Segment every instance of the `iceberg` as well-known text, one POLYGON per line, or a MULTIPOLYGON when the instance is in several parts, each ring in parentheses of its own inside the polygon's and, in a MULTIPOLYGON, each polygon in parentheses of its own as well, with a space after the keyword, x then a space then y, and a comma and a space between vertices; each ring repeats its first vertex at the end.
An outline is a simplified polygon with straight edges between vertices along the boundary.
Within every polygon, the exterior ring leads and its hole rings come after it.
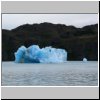
POLYGON ((19 47, 17 51, 15 53, 15 62, 18 63, 56 63, 63 62, 67 61, 67 52, 63 49, 54 48, 50 46, 48 47, 41 48, 37 45, 31 45, 31 46, 27 48, 24 46, 19 47))
POLYGON ((83 58, 83 62, 87 62, 87 59, 85 58, 83 58))

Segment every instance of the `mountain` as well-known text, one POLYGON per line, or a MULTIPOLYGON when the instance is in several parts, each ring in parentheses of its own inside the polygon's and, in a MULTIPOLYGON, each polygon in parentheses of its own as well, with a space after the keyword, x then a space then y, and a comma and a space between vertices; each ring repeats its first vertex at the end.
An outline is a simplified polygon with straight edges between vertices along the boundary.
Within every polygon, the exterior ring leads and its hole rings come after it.
POLYGON ((57 48, 61 48, 65 49, 68 53, 68 60, 81 60, 85 57, 89 60, 93 60, 97 61, 98 59, 98 24, 90 25, 81 28, 77 28, 73 26, 67 26, 63 24, 54 24, 46 22, 38 24, 25 24, 18 27, 14 29, 10 30, 2 29, 2 61, 10 61, 14 60, 14 53, 21 45, 25 45, 27 47, 33 44, 36 44, 40 46, 40 47, 51 46, 57 48))

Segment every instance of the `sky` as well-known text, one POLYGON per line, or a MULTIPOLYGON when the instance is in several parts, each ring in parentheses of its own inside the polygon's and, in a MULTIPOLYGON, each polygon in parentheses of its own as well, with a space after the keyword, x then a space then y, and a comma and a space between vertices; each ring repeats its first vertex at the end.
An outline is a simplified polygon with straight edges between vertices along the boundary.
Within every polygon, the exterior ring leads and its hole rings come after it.
POLYGON ((46 22, 57 24, 63 24, 68 25, 66 26, 72 25, 79 28, 84 27, 84 26, 98 23, 98 14, 2 14, 2 29, 8 29, 10 30, 15 28, 21 25, 26 24, 30 24, 39 23, 37 24, 41 23, 46 22))

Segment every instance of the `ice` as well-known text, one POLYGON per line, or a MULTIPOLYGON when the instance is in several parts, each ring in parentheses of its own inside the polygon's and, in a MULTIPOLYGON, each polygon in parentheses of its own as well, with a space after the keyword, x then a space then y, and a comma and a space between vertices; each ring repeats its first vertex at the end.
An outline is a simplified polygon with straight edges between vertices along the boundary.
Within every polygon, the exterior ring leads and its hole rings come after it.
POLYGON ((27 48, 24 46, 19 47, 17 51, 16 53, 15 51, 15 62, 18 63, 54 63, 65 62, 67 59, 67 52, 63 49, 59 49, 51 47, 52 46, 41 48, 37 45, 33 45, 27 48))
POLYGON ((83 58, 83 62, 87 62, 87 59, 85 58, 83 58))
POLYGON ((25 46, 21 46, 17 51, 15 54, 15 62, 22 62, 23 58, 24 58, 25 52, 27 49, 25 46))

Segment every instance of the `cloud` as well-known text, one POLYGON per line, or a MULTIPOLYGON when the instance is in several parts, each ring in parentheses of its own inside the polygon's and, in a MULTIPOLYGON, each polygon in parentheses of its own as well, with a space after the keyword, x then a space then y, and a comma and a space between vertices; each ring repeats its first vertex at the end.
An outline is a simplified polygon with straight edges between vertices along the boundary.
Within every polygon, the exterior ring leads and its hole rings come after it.
POLYGON ((24 24, 28 23, 29 24, 39 23, 48 22, 56 24, 59 24, 72 25, 76 27, 82 27, 86 25, 94 24, 98 23, 98 14, 2 14, 2 29, 12 29, 24 24))

